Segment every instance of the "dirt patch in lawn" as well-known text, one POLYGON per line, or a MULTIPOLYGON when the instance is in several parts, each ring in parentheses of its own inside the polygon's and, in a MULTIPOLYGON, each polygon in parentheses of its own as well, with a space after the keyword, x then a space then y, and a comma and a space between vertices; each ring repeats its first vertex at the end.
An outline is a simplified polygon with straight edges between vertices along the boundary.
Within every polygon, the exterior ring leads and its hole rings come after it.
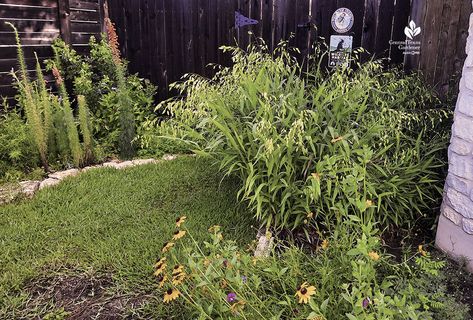
POLYGON ((35 311, 43 314, 38 319, 49 314, 54 320, 57 313, 68 319, 123 319, 130 310, 139 308, 145 304, 147 299, 147 295, 129 295, 121 294, 112 288, 115 288, 112 278, 108 275, 93 275, 85 274, 83 275, 55 275, 51 277, 42 278, 30 283, 26 289, 31 298, 25 307, 26 310, 37 310, 35 311))

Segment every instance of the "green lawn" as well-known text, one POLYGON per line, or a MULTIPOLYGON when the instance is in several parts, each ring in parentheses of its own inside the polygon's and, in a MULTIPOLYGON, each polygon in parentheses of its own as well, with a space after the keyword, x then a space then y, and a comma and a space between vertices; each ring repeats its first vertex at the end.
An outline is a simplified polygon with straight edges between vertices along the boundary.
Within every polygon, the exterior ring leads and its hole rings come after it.
POLYGON ((205 239, 207 228, 214 224, 222 225, 226 236, 244 242, 254 239, 254 231, 251 227, 252 221, 245 209, 237 204, 235 183, 221 178, 208 160, 188 157, 152 165, 147 165, 118 171, 114 169, 99 169, 86 172, 75 178, 70 178, 59 185, 39 192, 33 199, 0 207, 0 315, 16 303, 10 299, 19 295, 27 284, 56 270, 69 270, 78 274, 83 270, 112 273, 115 284, 127 288, 136 288, 150 282, 153 264, 164 242, 168 240, 174 231, 174 221, 180 214, 188 217, 186 226, 197 239, 205 239))

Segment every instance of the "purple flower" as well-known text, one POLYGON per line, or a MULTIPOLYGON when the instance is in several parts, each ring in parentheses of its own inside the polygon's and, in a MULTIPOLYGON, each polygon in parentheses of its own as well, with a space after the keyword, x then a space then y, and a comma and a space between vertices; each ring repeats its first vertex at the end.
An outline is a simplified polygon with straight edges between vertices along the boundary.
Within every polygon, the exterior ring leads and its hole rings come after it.
POLYGON ((230 292, 232 293, 227 294, 227 302, 231 303, 235 301, 236 301, 237 298, 236 293, 230 292))
POLYGON ((244 284, 245 283, 247 282, 247 276, 242 275, 244 276, 241 277, 244 284))
POLYGON ((369 305, 371 301, 370 298, 366 297, 368 298, 365 298, 362 302, 362 306, 364 309, 368 308, 369 305))

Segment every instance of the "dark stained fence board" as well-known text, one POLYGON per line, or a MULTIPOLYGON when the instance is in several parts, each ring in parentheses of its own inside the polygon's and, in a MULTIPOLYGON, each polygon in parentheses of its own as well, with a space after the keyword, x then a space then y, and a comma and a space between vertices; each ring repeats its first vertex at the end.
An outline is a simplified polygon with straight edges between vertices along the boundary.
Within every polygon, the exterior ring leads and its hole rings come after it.
POLYGON ((271 51, 282 41, 293 35, 288 44, 298 48, 302 54, 296 56, 299 62, 304 62, 315 44, 323 38, 328 45, 331 35, 336 34, 331 25, 331 18, 336 8, 347 7, 355 14, 354 27, 346 34, 354 36, 354 48, 362 46, 366 51, 362 59, 390 57, 393 64, 404 63, 406 70, 419 69, 425 74, 427 80, 443 93, 449 90, 451 77, 460 73, 465 56, 464 48, 468 34, 468 20, 472 8, 469 0, 446 1, 442 0, 17 0, 0 0, 0 71, 15 59, 14 37, 12 30, 2 22, 11 21, 19 29, 27 57, 31 59, 34 51, 38 51, 41 57, 51 56, 50 43, 60 35, 67 40, 81 53, 87 53, 89 49, 87 45, 91 36, 99 37, 104 28, 103 20, 107 15, 102 6, 108 1, 108 14, 116 25, 123 57, 130 61, 129 67, 131 72, 149 79, 158 86, 158 98, 162 100, 170 96, 169 85, 178 80, 186 73, 197 73, 210 78, 216 72, 207 65, 215 63, 228 67, 231 63, 231 55, 218 49, 221 45, 231 46, 238 45, 243 49, 261 37, 271 51), (405 41, 404 29, 411 19, 422 28, 422 34, 414 40, 421 41, 421 56, 405 56, 397 45, 390 45, 390 41, 405 41), (251 25, 235 28, 234 14, 238 10, 241 14, 258 21, 258 25, 251 25), (70 13, 66 17, 61 14, 65 10, 70 13))
MULTIPOLYGON (((8 73, 13 67, 17 69, 15 36, 11 27, 3 22, 10 22, 18 29, 28 68, 34 70, 35 64, 34 53, 36 52, 41 62, 42 61, 53 56, 51 45, 55 38, 61 37, 80 53, 84 54, 89 52, 88 43, 91 36, 99 37, 102 30, 103 19, 100 7, 103 0, 67 0, 0 0, 0 96, 7 97, 10 102, 16 91, 12 84, 11 77, 8 73)), ((50 78, 50 74, 45 73, 46 80, 50 78)))

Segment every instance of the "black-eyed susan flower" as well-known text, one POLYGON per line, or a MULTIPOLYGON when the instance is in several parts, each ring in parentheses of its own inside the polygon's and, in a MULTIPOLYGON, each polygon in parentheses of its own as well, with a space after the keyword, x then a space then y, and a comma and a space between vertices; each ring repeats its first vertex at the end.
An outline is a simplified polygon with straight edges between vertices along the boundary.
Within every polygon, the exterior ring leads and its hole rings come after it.
POLYGON ((154 266, 155 268, 159 268, 166 260, 166 257, 163 257, 158 260, 156 262, 154 266))
POLYGON ((380 255, 376 252, 374 251, 372 251, 368 253, 368 256, 372 259, 370 260, 377 261, 380 259, 380 255))
POLYGON ((305 282, 299 287, 298 287, 295 295, 299 298, 299 302, 300 304, 305 303, 306 305, 309 301, 312 295, 314 295, 316 292, 316 288, 313 286, 309 286, 307 282, 305 282))
POLYGON ((329 245, 329 241, 326 239, 325 239, 322 241, 321 248, 324 250, 328 249, 329 245))
POLYGON ((167 252, 174 246, 174 242, 167 242, 163 245, 162 252, 162 253, 166 253, 167 252))
POLYGON ((184 280, 186 277, 186 273, 184 272, 180 272, 180 273, 173 275, 172 282, 172 284, 176 286, 181 284, 184 280))
POLYGON ((176 219, 176 227, 180 228, 182 224, 186 221, 187 217, 186 216, 182 216, 176 219))
POLYGON ((155 272, 154 273, 155 276, 159 276, 159 275, 163 274, 167 266, 165 262, 163 262, 158 266, 157 267, 157 268, 155 272))
POLYGON ((180 273, 183 272, 184 268, 182 265, 175 265, 173 269, 172 274, 175 275, 180 273))
POLYGON ((164 285, 167 279, 166 275, 162 274, 160 275, 159 275, 157 279, 159 284, 159 286, 161 289, 164 285))
POLYGON ((176 299, 180 296, 181 293, 180 292, 177 288, 171 288, 167 290, 164 295, 164 300, 163 298, 164 303, 168 303, 176 299))
POLYGON ((172 238, 174 240, 178 240, 182 238, 186 233, 186 231, 182 230, 176 230, 172 238))

